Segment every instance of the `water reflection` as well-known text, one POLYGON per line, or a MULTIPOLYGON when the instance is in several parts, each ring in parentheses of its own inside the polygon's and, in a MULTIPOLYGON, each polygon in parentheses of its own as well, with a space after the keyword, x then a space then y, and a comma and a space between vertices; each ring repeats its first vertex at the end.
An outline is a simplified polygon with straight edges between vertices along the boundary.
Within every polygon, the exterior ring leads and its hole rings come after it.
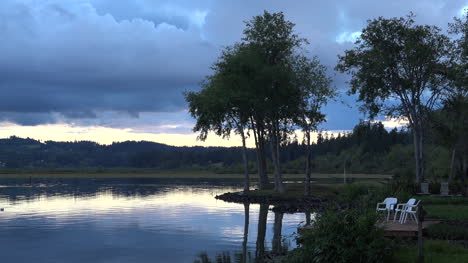
POLYGON ((269 205, 265 204, 260 204, 258 224, 257 238, 256 243, 256 259, 261 262, 263 259, 265 255, 265 240, 267 224, 267 218, 269 205))
POLYGON ((279 255, 283 254, 282 243, 282 237, 281 233, 282 227, 283 213, 279 212, 275 212, 274 231, 272 243, 272 251, 273 255, 279 255))
POLYGON ((244 203, 244 233, 243 237, 241 263, 247 263, 247 252, 248 235, 249 223, 249 219, 250 209, 249 211, 250 204, 248 203, 244 203))
POLYGON ((269 211, 269 205, 241 204, 228 203, 214 199, 216 194, 241 190, 243 186, 211 183, 193 184, 189 185, 151 182, 126 184, 122 182, 83 182, 28 186, 15 183, 10 184, 0 181, 0 207, 4 207, 6 211, 0 212, 0 249, 3 262, 193 262, 200 259, 201 251, 205 252, 207 262, 240 262, 244 263, 259 262, 273 253, 284 251, 284 240, 291 241, 290 237, 296 230, 299 223, 304 221, 304 214, 275 214, 269 211))
MULTIPOLYGON (((213 261, 206 253, 201 253, 193 263, 208 263, 215 262, 223 263, 227 262, 246 263, 254 262, 259 263, 264 262, 268 259, 271 259, 275 256, 284 255, 287 253, 289 246, 289 242, 284 242, 287 238, 282 235, 284 213, 280 212, 274 212, 274 222, 272 226, 273 235, 272 242, 271 251, 267 251, 265 245, 266 237, 268 226, 268 219, 269 205, 265 204, 259 205, 259 209, 257 227, 257 235, 255 251, 255 257, 253 260, 247 248, 248 240, 250 204, 246 203, 244 205, 244 238, 242 244, 242 253, 234 253, 232 258, 230 252, 224 252, 215 256, 213 261)), ((310 220, 311 216, 310 212, 306 213, 308 219, 310 220)))

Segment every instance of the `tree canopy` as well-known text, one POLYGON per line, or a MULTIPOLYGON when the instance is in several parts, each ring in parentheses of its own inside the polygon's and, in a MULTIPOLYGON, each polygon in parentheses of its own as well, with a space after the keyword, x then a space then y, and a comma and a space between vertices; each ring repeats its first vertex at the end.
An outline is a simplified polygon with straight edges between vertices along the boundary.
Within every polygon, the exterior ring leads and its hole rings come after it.
POLYGON ((346 51, 344 55, 340 56, 336 70, 351 74, 349 94, 359 94, 358 100, 362 103, 362 109, 372 117, 380 113, 390 116, 402 116, 408 119, 414 134, 415 155, 416 163, 416 178, 419 183, 424 180, 423 133, 427 114, 439 101, 441 94, 447 87, 447 62, 449 54, 450 41, 448 37, 444 35, 438 27, 432 26, 415 24, 414 17, 411 13, 406 17, 388 19, 381 17, 373 20, 369 20, 354 48, 346 51))

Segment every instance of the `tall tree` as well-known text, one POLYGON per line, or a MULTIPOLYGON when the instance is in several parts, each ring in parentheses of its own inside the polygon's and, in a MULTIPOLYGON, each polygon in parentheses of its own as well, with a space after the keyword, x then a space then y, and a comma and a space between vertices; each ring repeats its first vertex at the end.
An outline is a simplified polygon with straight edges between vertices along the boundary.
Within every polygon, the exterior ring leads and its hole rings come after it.
POLYGON ((189 103, 189 108, 192 115, 197 121, 193 131, 200 132, 199 139, 205 140, 209 131, 214 131, 218 136, 229 137, 232 130, 242 137, 245 181, 244 186, 246 192, 249 186, 248 164, 246 150, 246 138, 250 129, 253 133, 256 147, 259 184, 259 189, 267 189, 269 182, 266 171, 265 142, 266 134, 265 115, 264 88, 275 75, 271 65, 266 63, 263 55, 258 49, 247 43, 239 43, 225 49, 218 60, 213 66, 213 74, 207 77, 202 84, 202 90, 198 92, 190 92, 186 94, 186 99, 189 103))
POLYGON ((306 41, 294 33, 294 24, 286 20, 282 12, 276 13, 270 13, 265 11, 263 15, 256 16, 246 23, 246 28, 244 31, 244 36, 242 40, 256 50, 264 59, 269 74, 266 74, 262 84, 256 88, 257 94, 256 112, 251 121, 256 124, 256 138, 260 147, 264 146, 267 138, 270 145, 271 156, 274 167, 275 190, 279 192, 285 192, 285 188, 282 182, 282 178, 280 160, 280 144, 287 138, 286 134, 293 132, 293 119, 297 114, 301 100, 300 91, 296 86, 292 85, 293 73, 293 69, 291 59, 296 49, 300 48, 306 41))
POLYGON ((456 156, 460 155, 463 178, 466 184, 468 177, 468 85, 468 9, 465 9, 461 18, 454 18, 454 22, 449 24, 449 32, 453 37, 448 75, 450 82, 450 86, 445 95, 444 102, 444 106, 440 112, 436 115, 438 121, 436 126, 446 142, 452 149, 450 168, 449 181, 453 178, 455 170, 455 164, 456 156))
POLYGON ((445 99, 443 108, 437 111, 432 114, 431 123, 437 139, 443 145, 448 147, 451 151, 451 156, 449 174, 449 181, 454 180, 456 169, 456 160, 460 159, 462 163, 461 168, 463 175, 462 179, 468 179, 466 173, 466 158, 468 147, 468 96, 460 94, 457 95, 453 94, 451 96, 445 99))
POLYGON ((236 87, 245 83, 243 74, 237 74, 236 70, 238 57, 241 52, 240 46, 234 46, 223 51, 219 61, 213 65, 214 74, 206 78, 202 85, 202 90, 198 92, 188 92, 185 97, 189 104, 189 110, 191 114, 197 121, 193 130, 200 133, 198 138, 202 140, 206 140, 209 131, 213 131, 219 136, 225 138, 229 138, 232 130, 241 136, 242 144, 242 153, 244 168, 244 191, 249 191, 250 185, 250 181, 248 167, 246 140, 246 125, 249 119, 248 110, 248 95, 243 95, 241 90, 236 87))
POLYGON ((446 60, 449 48, 449 39, 441 33, 439 27, 424 25, 415 25, 414 14, 405 17, 386 19, 382 17, 368 21, 367 27, 363 29, 362 34, 355 44, 355 48, 345 51, 344 55, 339 57, 339 62, 336 68, 339 71, 351 74, 349 94, 359 94, 358 100, 363 102, 363 109, 373 117, 380 113, 390 116, 402 116, 408 119, 411 128, 413 132, 414 149, 416 165, 416 180, 419 184, 424 181, 424 153, 423 149, 424 135, 424 129, 428 111, 434 108, 446 84, 446 60))
POLYGON ((331 78, 326 75, 326 67, 320 64, 319 60, 315 57, 312 59, 302 56, 298 56, 294 61, 295 83, 302 91, 302 102, 300 105, 300 110, 296 122, 299 127, 301 127, 304 134, 304 140, 307 146, 306 152, 305 173, 305 195, 311 195, 311 162, 312 156, 311 137, 311 133, 317 131, 318 125, 325 120, 325 116, 322 112, 321 109, 327 102, 330 98, 334 97, 336 92, 331 86, 331 78))

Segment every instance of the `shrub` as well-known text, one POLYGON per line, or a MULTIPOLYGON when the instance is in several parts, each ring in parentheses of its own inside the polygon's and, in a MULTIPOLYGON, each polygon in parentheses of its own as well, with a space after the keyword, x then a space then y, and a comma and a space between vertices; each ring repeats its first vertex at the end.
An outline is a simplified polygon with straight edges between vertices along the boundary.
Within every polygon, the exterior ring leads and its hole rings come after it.
POLYGON ((302 234, 299 239, 301 242, 299 247, 290 253, 284 262, 309 262, 313 263, 330 262, 382 262, 391 250, 383 235, 383 231, 376 227, 377 218, 374 211, 364 214, 359 213, 356 209, 342 211, 334 210, 327 211, 317 216, 313 225, 313 229, 302 234))

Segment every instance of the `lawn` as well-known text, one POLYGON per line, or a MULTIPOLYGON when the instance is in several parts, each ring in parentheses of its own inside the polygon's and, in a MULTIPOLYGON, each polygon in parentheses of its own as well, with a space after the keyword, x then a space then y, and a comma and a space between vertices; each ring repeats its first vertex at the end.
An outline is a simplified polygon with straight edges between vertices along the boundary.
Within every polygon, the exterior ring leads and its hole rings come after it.
POLYGON ((427 212, 426 217, 431 218, 445 219, 454 220, 468 220, 468 205, 460 205, 456 204, 458 205, 425 205, 423 209, 427 212))
MULTIPOLYGON (((461 245, 456 244, 452 244, 446 241, 427 240, 424 244, 424 252, 425 262, 438 263, 464 263, 468 262, 468 248, 465 248, 461 245)), ((417 249, 416 244, 411 244, 409 246, 395 250, 394 257, 391 262, 403 263, 404 262, 416 262, 417 256, 417 249)))
POLYGON ((424 205, 428 204, 429 205, 447 205, 464 204, 468 205, 468 197, 454 196, 447 197, 437 196, 421 196, 417 198, 422 201, 424 205))

